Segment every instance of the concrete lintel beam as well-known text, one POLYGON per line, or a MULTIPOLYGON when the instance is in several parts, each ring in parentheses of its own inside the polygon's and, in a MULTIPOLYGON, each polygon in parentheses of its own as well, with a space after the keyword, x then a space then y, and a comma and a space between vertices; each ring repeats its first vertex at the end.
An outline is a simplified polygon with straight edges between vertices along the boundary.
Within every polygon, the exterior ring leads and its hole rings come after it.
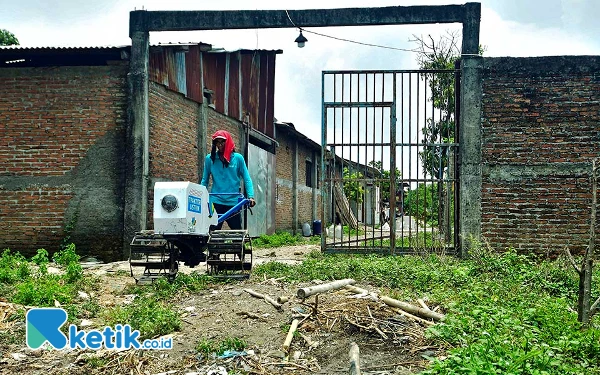
POLYGON ((130 34, 136 31, 176 31, 199 30, 275 28, 347 26, 414 24, 464 23, 472 3, 462 5, 420 6, 394 6, 388 7, 292 10, 257 10, 215 11, 130 11, 130 34))

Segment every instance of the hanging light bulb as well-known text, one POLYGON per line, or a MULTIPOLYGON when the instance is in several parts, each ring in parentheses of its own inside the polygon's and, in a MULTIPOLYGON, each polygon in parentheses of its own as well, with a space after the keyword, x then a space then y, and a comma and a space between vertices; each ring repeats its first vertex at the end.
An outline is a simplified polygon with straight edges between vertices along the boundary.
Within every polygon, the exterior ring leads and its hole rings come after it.
POLYGON ((302 33, 302 30, 300 30, 300 34, 299 35, 295 40, 295 41, 298 45, 299 48, 303 48, 305 46, 305 42, 307 42, 307 38, 304 37, 302 33))

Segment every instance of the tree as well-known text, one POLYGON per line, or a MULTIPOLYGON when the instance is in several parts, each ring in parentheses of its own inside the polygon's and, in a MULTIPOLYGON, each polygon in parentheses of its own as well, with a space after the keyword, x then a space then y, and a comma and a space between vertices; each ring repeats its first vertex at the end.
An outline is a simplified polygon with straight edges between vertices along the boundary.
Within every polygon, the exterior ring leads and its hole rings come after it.
POLYGON ((596 314, 600 305, 600 296, 592 304, 592 285, 593 269, 596 258, 596 228, 598 180, 600 173, 600 159, 596 159, 592 161, 592 174, 591 178, 592 188, 592 199, 590 225, 590 236, 589 243, 580 266, 578 267, 569 249, 565 248, 567 255, 579 277, 578 304, 577 302, 578 319, 586 329, 590 326, 592 317, 596 314))
MULTIPOLYGON (((448 189, 443 183, 444 174, 448 171, 451 148, 450 144, 455 143, 455 116, 456 112, 455 95, 455 77, 453 73, 425 72, 420 75, 427 83, 431 92, 430 100, 437 111, 437 116, 428 118, 422 130, 423 140, 422 138, 423 149, 418 155, 426 174, 438 180, 437 192, 438 196, 436 207, 440 232, 444 235, 445 241, 450 241, 450 224, 452 220, 449 214, 449 209, 452 205, 448 189)), ((413 35, 414 40, 418 45, 418 62, 421 69, 426 70, 453 70, 461 55, 460 46, 460 38, 458 32, 448 32, 436 42, 430 34, 427 39, 413 35)), ((484 50, 480 45, 479 54, 483 54, 484 50)))
POLYGON ((15 45, 19 45, 19 42, 15 35, 9 31, 4 29, 0 29, 0 45, 4 46, 15 45))
MULTIPOLYGON (((390 202, 391 194, 393 194, 391 191, 391 171, 384 169, 382 161, 372 161, 367 164, 375 169, 379 171, 380 175, 376 177, 382 180, 376 183, 376 185, 380 189, 381 197, 382 202, 390 202)), ((401 189, 402 185, 401 172, 396 168, 395 174, 396 182, 396 190, 401 189)))
POLYGON ((364 178, 361 172, 351 172, 346 166, 343 170, 343 187, 344 193, 349 200, 354 201, 358 203, 362 203, 364 192, 364 188, 362 185, 360 180, 364 178))
MULTIPOLYGON (((427 80, 431 93, 430 99, 433 103, 433 107, 439 111, 439 119, 428 118, 422 130, 423 136, 422 142, 425 146, 419 154, 424 170, 430 175, 437 179, 442 179, 444 171, 448 166, 449 146, 438 145, 446 143, 454 143, 455 131, 455 87, 453 74, 427 72, 421 74, 421 78, 427 80)), ((421 69, 426 70, 452 70, 460 57, 459 38, 456 32, 449 32, 436 43, 430 34, 427 39, 415 36, 414 42, 419 43, 417 60, 421 69)))

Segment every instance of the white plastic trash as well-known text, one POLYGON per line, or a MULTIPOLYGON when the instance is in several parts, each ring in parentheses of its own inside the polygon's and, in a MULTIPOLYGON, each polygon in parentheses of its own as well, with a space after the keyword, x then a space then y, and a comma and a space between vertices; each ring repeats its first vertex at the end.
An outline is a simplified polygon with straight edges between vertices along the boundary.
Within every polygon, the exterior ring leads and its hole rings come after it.
POLYGON ((311 235, 311 229, 309 224, 308 223, 304 223, 302 226, 302 230, 303 236, 308 237, 312 236, 311 235))

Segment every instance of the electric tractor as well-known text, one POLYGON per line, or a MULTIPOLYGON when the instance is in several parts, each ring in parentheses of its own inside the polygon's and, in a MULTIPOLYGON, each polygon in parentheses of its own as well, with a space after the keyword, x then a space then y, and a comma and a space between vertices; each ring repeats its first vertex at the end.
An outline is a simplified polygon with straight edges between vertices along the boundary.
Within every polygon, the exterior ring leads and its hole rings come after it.
POLYGON ((250 201, 241 194, 235 194, 238 198, 238 204, 222 215, 218 215, 213 209, 211 200, 214 196, 223 194, 209 194, 206 187, 192 182, 156 182, 154 188, 153 215, 153 230, 144 230, 136 233, 130 245, 130 255, 129 259, 131 274, 137 282, 150 282, 159 277, 166 277, 170 280, 174 279, 178 271, 180 261, 190 268, 206 262, 207 273, 219 277, 248 278, 252 267, 252 243, 247 230, 213 230, 216 226, 234 215, 242 214, 246 209, 250 210, 250 201))

